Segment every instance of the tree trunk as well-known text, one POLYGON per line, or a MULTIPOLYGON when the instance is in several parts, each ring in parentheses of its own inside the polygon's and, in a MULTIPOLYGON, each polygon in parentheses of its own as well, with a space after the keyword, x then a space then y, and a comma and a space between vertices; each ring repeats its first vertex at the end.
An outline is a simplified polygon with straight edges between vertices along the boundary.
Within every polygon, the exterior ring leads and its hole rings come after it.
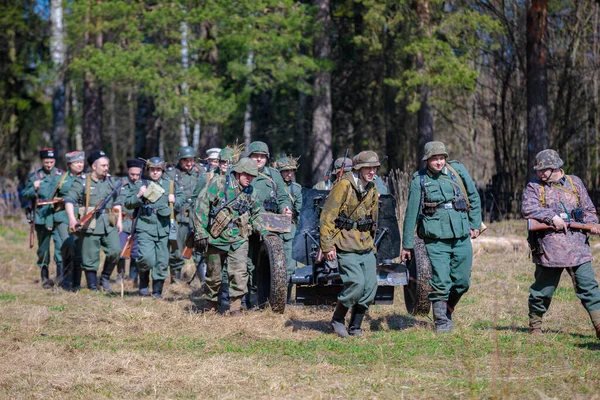
MULTIPOLYGON (((184 70, 188 70, 189 66, 188 28, 188 24, 183 20, 180 24, 181 40, 181 56, 182 66, 184 70)), ((190 131, 189 126, 189 113, 188 106, 186 103, 184 106, 180 124, 180 146, 188 146, 188 139, 190 131)), ((187 97, 188 93, 187 82, 184 81, 181 86, 182 94, 187 97)))
MULTIPOLYGON (((418 87, 418 96, 420 104, 417 117, 418 137, 418 149, 417 169, 421 168, 422 164, 421 160, 424 153, 424 145, 428 142, 433 140, 434 133, 433 131, 434 125, 432 109, 428 102, 430 94, 430 89, 428 85, 423 84, 418 87)), ((421 38, 431 38, 429 0, 416 0, 415 4, 417 13, 418 23, 418 33, 421 38)), ((416 60, 416 67, 417 71, 424 71, 426 67, 423 55, 419 53, 416 60)))
POLYGON ((533 169, 536 154, 540 151, 549 147, 549 142, 547 122, 547 105, 548 101, 547 72, 546 64, 547 60, 547 51, 545 46, 547 25, 547 0, 533 0, 527 16, 527 125, 528 155, 527 174, 528 180, 535 178, 536 174, 533 169))
MULTIPOLYGON (((89 73, 85 73, 84 80, 83 119, 83 129, 84 149, 87 154, 102 148, 102 115, 103 109, 101 84, 94 76, 89 73)), ((100 28, 101 20, 96 20, 96 35, 92 43, 89 33, 86 34, 86 41, 88 45, 93 44, 98 48, 102 48, 103 42, 102 32, 100 28)), ((97 0, 98 5, 102 0, 97 0)))
POLYGON ((115 85, 111 83, 109 91, 108 107, 109 117, 109 133, 111 144, 110 158, 112 163, 113 170, 118 170, 119 168, 118 146, 117 143, 118 139, 117 137, 116 114, 116 100, 115 85))
POLYGON ((50 7, 51 31, 50 46, 51 58, 53 62, 53 66, 55 75, 52 104, 53 121, 52 134, 55 150, 59 157, 57 157, 57 164, 62 167, 66 167, 63 156, 67 153, 68 142, 66 124, 66 86, 64 74, 64 68, 66 56, 66 50, 64 36, 63 13, 62 0, 50 0, 50 7))
POLYGON ((321 70, 316 73, 313 88, 314 88, 312 130, 312 139, 310 143, 312 167, 311 168, 312 184, 316 183, 323 178, 329 166, 332 155, 332 112, 331 89, 331 72, 325 69, 325 62, 331 58, 331 43, 330 36, 332 25, 330 10, 330 0, 313 0, 313 5, 318 8, 316 19, 317 30, 315 34, 314 51, 315 58, 322 64, 321 70))

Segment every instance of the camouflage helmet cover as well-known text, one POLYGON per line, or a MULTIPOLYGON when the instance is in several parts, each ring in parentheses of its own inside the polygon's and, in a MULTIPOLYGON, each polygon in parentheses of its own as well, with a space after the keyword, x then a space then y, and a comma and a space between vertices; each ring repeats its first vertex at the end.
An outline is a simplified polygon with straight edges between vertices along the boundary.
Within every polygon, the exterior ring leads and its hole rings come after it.
POLYGON ((148 169, 153 168, 160 168, 164 170, 165 168, 165 162, 162 158, 158 157, 152 157, 148 160, 147 161, 147 165, 148 169))
POLYGON ((233 171, 239 173, 246 173, 255 177, 258 176, 258 166, 255 161, 248 157, 242 157, 233 167, 233 171))
POLYGON ((259 154, 265 154, 269 157, 269 152, 268 145, 265 143, 261 141, 254 141, 249 145, 248 152, 249 155, 254 153, 259 154))
POLYGON ((233 149, 229 147, 224 147, 219 153, 219 157, 218 155, 219 161, 232 161, 232 160, 234 156, 234 149, 233 149))
POLYGON ((354 161, 353 170, 358 170, 364 167, 377 167, 381 166, 378 155, 373 151, 366 150, 368 151, 363 151, 356 155, 354 161))
POLYGON ((289 156, 288 157, 284 157, 277 160, 275 167, 280 171, 291 170, 296 170, 298 169, 298 165, 297 160, 299 159, 289 156))
POLYGON ((541 151, 536 155, 535 160, 534 170, 538 171, 546 169, 557 169, 561 167, 564 163, 555 150, 550 149, 546 149, 541 151))
POLYGON ((339 157, 341 158, 336 159, 334 163, 334 165, 333 174, 337 174, 339 172, 343 164, 344 170, 345 172, 350 171, 351 171, 353 164, 353 160, 349 158, 339 157))
POLYGON ((436 141, 432 141, 425 144, 424 149, 424 155, 422 160, 425 161, 434 156, 439 155, 443 155, 447 158, 449 156, 446 150, 445 146, 443 142, 436 141))
POLYGON ((196 153, 194 149, 190 146, 181 146, 177 154, 179 162, 181 159, 190 158, 196 158, 196 153))

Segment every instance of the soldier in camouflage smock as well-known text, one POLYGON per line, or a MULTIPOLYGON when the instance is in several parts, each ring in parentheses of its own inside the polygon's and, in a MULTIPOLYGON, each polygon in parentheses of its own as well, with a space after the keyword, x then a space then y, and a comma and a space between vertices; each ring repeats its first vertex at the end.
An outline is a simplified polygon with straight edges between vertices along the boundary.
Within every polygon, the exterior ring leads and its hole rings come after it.
MULTIPOLYGON (((37 265, 40 269, 41 277, 41 281, 44 288, 49 288, 55 284, 49 277, 48 266, 51 258, 50 249, 50 241, 52 237, 55 245, 54 260, 57 266, 57 279, 61 280, 62 274, 62 257, 59 250, 63 244, 58 231, 54 230, 53 213, 53 205, 37 206, 36 215, 31 216, 35 221, 35 229, 38 241, 37 259, 37 265)), ((56 177, 62 177, 63 171, 55 167, 56 159, 54 149, 46 148, 40 151, 40 156, 42 163, 42 167, 29 175, 26 185, 22 192, 23 197, 31 200, 35 202, 36 198, 40 200, 47 200, 54 197, 56 189, 56 177)))
MULTIPOLYGON (((171 274, 171 282, 179 282, 181 279, 181 271, 186 261, 181 256, 181 252, 185 246, 185 240, 188 233, 192 228, 190 217, 191 210, 196 198, 193 196, 195 192, 195 188, 202 188, 206 182, 206 170, 195 163, 196 154, 193 148, 189 146, 182 146, 178 152, 178 163, 174 168, 167 170, 166 177, 175 182, 176 186, 182 191, 186 199, 184 204, 180 211, 176 213, 176 219, 178 223, 178 233, 177 248, 172 247, 169 262, 171 274)), ((196 266, 200 260, 200 255, 194 252, 193 257, 196 266)))
POLYGON ((337 179, 337 177, 341 170, 342 166, 344 173, 352 170, 353 161, 349 158, 341 157, 335 160, 330 176, 326 176, 324 180, 319 182, 313 186, 313 189, 322 190, 330 190, 333 186, 337 179))
POLYGON ((455 161, 446 161, 448 156, 445 146, 442 142, 428 142, 425 146, 423 159, 426 163, 426 167, 415 173, 411 182, 403 229, 401 258, 411 260, 414 246, 414 232, 417 227, 419 236, 423 238, 432 267, 431 292, 428 299, 433 303, 434 324, 437 332, 449 332, 453 329, 452 314, 460 299, 469 290, 472 261, 472 249, 471 240, 479 235, 482 224, 480 197, 473 181, 463 165, 455 161))
MULTIPOLYGON (((589 314, 596 331, 596 336, 600 339, 600 293, 591 263, 592 255, 586 232, 569 228, 568 223, 572 221, 587 223, 598 223, 596 210, 581 179, 573 175, 566 175, 562 168, 563 162, 556 151, 548 149, 537 154, 535 168, 538 178, 528 183, 523 195, 522 212, 524 218, 535 219, 556 229, 530 233, 530 244, 532 248, 532 260, 536 264, 535 281, 530 287, 529 306, 529 322, 530 332, 536 334, 541 333, 542 320, 550 305, 552 298, 564 269, 571 275, 576 287, 576 294, 589 314)), ((595 228, 590 232, 600 235, 600 229, 595 228)))
POLYGON ((324 203, 320 219, 320 240, 321 248, 326 260, 331 262, 337 260, 343 285, 331 323, 333 329, 340 337, 357 336, 362 335, 361 324, 366 312, 375 299, 377 288, 377 280, 374 238, 377 227, 378 209, 378 193, 373 181, 377 169, 380 165, 377 154, 371 151, 362 151, 358 156, 352 172, 345 172, 341 180, 334 185, 324 203), (345 328, 345 319, 348 309, 352 309, 349 327, 345 328))
POLYGON ((227 261, 230 294, 231 298, 230 315, 241 315, 241 299, 247 293, 248 275, 247 265, 248 245, 248 238, 252 230, 263 237, 266 233, 261 222, 260 213, 260 206, 253 194, 251 183, 258 174, 257 163, 248 158, 242 158, 233 168, 233 172, 228 176, 215 176, 210 185, 198 200, 193 219, 195 230, 195 244, 198 252, 206 252, 207 270, 205 283, 207 290, 204 298, 208 304, 207 309, 216 311, 218 296, 220 290, 223 263, 227 261))

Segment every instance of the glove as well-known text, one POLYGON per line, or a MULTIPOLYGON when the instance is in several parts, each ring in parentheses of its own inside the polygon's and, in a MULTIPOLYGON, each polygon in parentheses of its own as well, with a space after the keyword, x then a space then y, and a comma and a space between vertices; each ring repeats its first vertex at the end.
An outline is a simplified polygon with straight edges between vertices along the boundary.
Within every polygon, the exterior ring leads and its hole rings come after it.
POLYGON ((195 242, 195 247, 196 251, 200 253, 204 253, 206 250, 208 246, 208 238, 202 238, 195 242))

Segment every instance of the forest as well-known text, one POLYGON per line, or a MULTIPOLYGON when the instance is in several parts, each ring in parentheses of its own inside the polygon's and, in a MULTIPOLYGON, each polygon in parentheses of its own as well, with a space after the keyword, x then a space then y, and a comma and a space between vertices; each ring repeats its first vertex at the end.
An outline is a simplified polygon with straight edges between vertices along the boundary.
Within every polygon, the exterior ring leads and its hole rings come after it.
POLYGON ((126 158, 160 156, 173 161, 180 145, 192 145, 202 158, 209 147, 260 140, 269 143, 272 159, 290 154, 301 159, 297 180, 306 187, 321 179, 334 158, 368 149, 376 151, 385 161, 379 174, 385 175, 394 169, 411 173, 419 167, 424 142, 435 139, 445 141, 451 157, 465 164, 479 186, 500 195, 520 192, 532 174, 533 156, 543 148, 555 148, 565 160, 565 170, 581 177, 591 190, 600 184, 599 154, 600 104, 600 0, 450 0, 250 0, 70 0, 4 0, 0 5, 0 158, 0 176, 24 178, 38 162, 38 149, 54 146, 64 168, 64 153, 77 149, 91 151, 102 147, 111 157, 113 173, 124 172, 126 158))

